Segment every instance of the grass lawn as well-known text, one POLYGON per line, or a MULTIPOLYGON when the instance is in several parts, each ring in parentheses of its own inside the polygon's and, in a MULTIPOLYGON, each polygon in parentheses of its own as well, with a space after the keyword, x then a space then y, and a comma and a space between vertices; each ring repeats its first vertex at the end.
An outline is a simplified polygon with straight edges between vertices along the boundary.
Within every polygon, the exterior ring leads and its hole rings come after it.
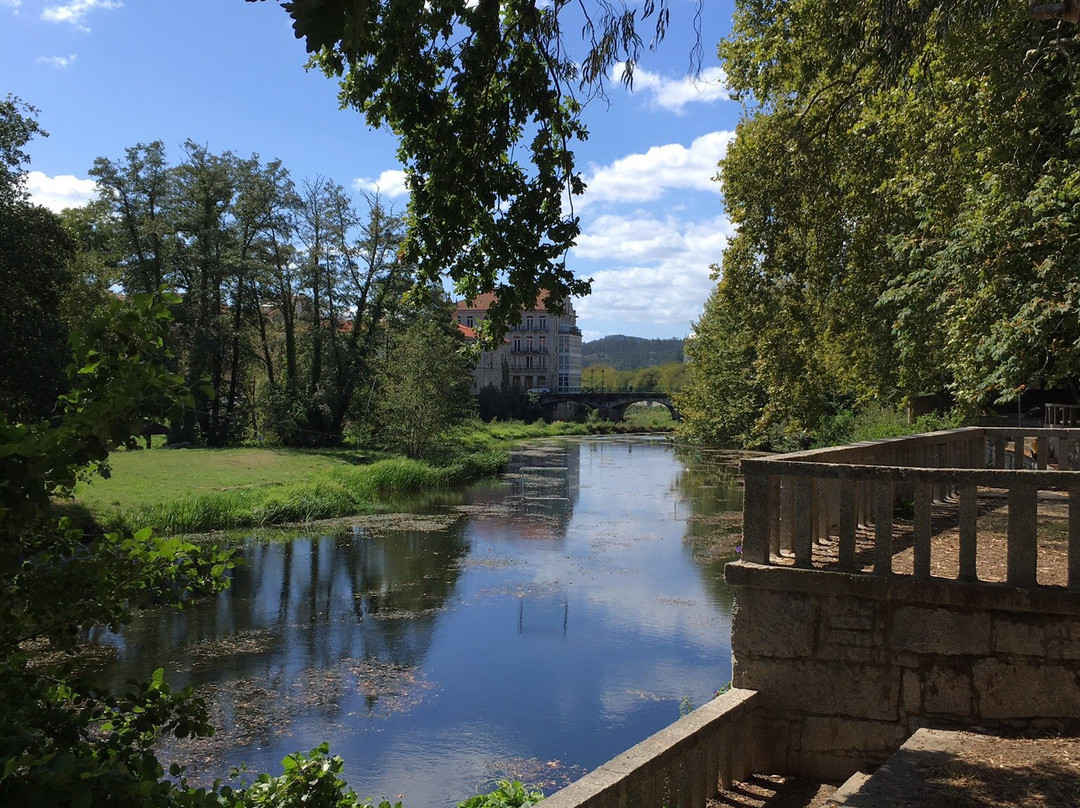
POLYGON ((443 488, 495 473, 507 461, 506 444, 537 437, 632 431, 642 429, 633 423, 551 424, 537 423, 469 424, 454 432, 450 441, 456 449, 437 462, 413 460, 366 450, 305 450, 273 448, 195 449, 117 451, 110 456, 111 475, 108 479, 96 478, 78 485, 73 503, 60 503, 60 510, 85 527, 127 531, 149 526, 159 533, 180 534, 243 529, 335 518, 369 512, 387 495, 443 488))
POLYGON ((80 484, 76 492, 76 503, 97 514, 119 507, 136 508, 151 506, 173 499, 210 493, 302 482, 326 470, 371 462, 372 452, 340 450, 312 450, 253 448, 154 450, 147 451, 117 451, 110 456, 111 478, 97 478, 80 484))

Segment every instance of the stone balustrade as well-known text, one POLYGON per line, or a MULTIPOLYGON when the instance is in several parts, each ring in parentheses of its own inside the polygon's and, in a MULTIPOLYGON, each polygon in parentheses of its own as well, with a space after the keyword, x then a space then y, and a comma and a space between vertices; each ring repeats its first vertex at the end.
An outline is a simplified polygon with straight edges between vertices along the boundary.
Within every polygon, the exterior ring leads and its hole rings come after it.
POLYGON ((842 572, 863 571, 856 561, 856 535, 859 530, 873 529, 872 574, 893 574, 894 513, 901 502, 910 505, 914 578, 931 577, 931 508, 947 505, 956 508, 959 533, 959 581, 976 581, 979 497, 996 496, 1007 502, 1007 580, 1012 587, 1038 585, 1038 502, 1050 492, 1068 500, 1067 583, 1070 589, 1080 589, 1080 428, 967 428, 852 445, 743 460, 740 466, 745 479, 743 561, 760 564, 786 562, 803 569, 815 568, 815 547, 834 546, 837 569, 842 572))
POLYGON ((755 745, 753 724, 758 695, 754 690, 731 689, 544 800, 546 808, 705 808, 707 801, 717 795, 719 787, 729 787, 734 780, 745 780, 751 772, 755 745))

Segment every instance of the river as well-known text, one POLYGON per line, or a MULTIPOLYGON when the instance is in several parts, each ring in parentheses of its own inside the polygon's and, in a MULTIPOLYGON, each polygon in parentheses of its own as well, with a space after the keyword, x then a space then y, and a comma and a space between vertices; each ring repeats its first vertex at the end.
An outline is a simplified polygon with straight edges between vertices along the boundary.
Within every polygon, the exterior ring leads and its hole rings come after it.
POLYGON ((722 580, 722 565, 732 552, 741 494, 729 465, 709 456, 689 458, 676 453, 661 437, 552 440, 517 450, 503 479, 401 505, 400 512, 354 519, 337 535, 301 535, 288 540, 249 540, 230 588, 216 599, 178 613, 147 613, 121 634, 97 637, 116 654, 99 672, 112 686, 162 665, 172 686, 194 685, 210 704, 219 734, 168 749, 185 762, 195 781, 226 777, 234 764, 279 774, 282 756, 327 741, 345 760, 345 779, 363 797, 401 799, 407 808, 444 808, 489 787, 492 778, 511 777, 539 785, 549 793, 677 719, 681 710, 703 703, 730 680, 730 595, 722 580))

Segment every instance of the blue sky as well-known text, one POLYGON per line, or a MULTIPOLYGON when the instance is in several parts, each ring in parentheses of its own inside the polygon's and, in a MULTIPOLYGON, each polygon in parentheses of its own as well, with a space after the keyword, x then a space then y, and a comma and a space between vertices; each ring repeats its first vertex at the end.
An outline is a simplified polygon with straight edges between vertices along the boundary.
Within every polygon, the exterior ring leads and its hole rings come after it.
MULTIPOLYGON (((304 45, 293 37, 290 19, 275 1, 252 3, 237 0, 0 0, 0 95, 12 94, 40 109, 39 122, 51 137, 31 142, 29 188, 36 202, 56 209, 85 202, 94 194, 88 171, 97 156, 120 158, 128 145, 162 139, 173 162, 181 160, 181 144, 189 138, 216 151, 281 159, 295 180, 322 175, 354 190, 378 186, 385 201, 401 211, 406 207, 392 135, 368 129, 358 112, 338 109, 336 82, 306 70, 304 45)), ((714 175, 740 115, 740 106, 726 98, 714 46, 730 27, 731 3, 706 0, 701 21, 703 57, 700 76, 689 79, 693 0, 670 0, 672 26, 660 48, 642 58, 631 94, 618 81, 608 82, 608 99, 590 102, 584 116, 591 135, 577 154, 589 190, 574 204, 584 230, 567 263, 581 277, 593 277, 593 295, 574 301, 586 341, 615 333, 649 337, 683 337, 689 333, 713 284, 709 274, 731 232, 714 175)))

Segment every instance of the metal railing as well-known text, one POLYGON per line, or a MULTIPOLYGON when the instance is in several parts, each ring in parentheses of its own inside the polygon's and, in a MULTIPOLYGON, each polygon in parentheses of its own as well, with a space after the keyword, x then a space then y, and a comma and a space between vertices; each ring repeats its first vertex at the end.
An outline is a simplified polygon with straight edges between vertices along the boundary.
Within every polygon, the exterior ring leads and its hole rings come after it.
POLYGON ((843 572, 863 571, 856 561, 856 536, 860 529, 873 529, 869 571, 877 575, 893 574, 894 513, 899 503, 910 504, 914 578, 931 577, 932 508, 953 507, 959 533, 958 580, 977 581, 979 497, 991 496, 1007 504, 1006 583, 1017 587, 1038 585, 1038 511, 1040 496, 1067 497, 1067 586, 1080 590, 1080 429, 967 428, 854 445, 742 460, 745 485, 742 560, 755 563, 793 563, 796 568, 815 568, 815 548, 828 544, 835 552, 835 568, 843 572))
POLYGON ((753 714, 757 704, 757 691, 731 689, 544 800, 546 808, 705 808, 707 801, 715 797, 720 787, 730 787, 734 780, 745 780, 751 773, 753 741, 753 714))

